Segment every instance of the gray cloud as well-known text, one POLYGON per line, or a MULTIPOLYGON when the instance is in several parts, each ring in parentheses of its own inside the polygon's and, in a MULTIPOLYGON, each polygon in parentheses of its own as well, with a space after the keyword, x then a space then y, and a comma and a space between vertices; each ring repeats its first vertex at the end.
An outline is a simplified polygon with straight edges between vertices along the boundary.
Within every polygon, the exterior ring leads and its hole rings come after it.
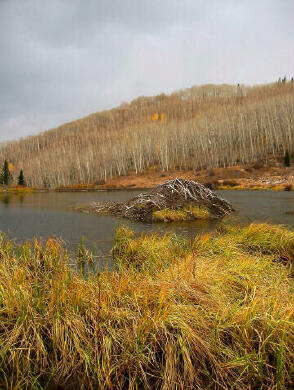
POLYGON ((84 115, 117 105, 124 100, 129 100, 139 96, 172 91, 197 84, 211 83, 260 83, 272 81, 285 74, 292 77, 293 59, 293 2, 289 0, 212 0, 208 1, 188 0, 183 1, 169 0, 95 0, 52 0, 45 2, 38 0, 0 0, 0 141, 36 133, 84 115))

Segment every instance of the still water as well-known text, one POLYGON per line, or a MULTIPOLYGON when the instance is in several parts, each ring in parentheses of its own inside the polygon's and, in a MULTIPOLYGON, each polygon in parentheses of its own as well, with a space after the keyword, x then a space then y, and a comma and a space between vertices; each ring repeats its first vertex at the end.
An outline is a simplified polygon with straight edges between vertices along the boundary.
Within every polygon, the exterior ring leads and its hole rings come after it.
MULTIPOLYGON (((128 225, 137 232, 145 232, 156 231, 162 233, 170 230, 193 238, 199 231, 215 229, 218 222, 213 221, 205 222, 201 221, 166 224, 160 224, 136 223, 109 216, 101 216, 86 214, 72 210, 71 206, 88 203, 94 201, 113 201, 122 202, 136 195, 142 191, 128 191, 93 192, 83 193, 40 193, 20 195, 16 194, 0 194, 0 231, 7 233, 12 238, 19 242, 36 237, 41 237, 45 239, 49 237, 60 237, 71 251, 76 251, 83 235, 85 246, 93 251, 103 265, 106 261, 113 243, 114 230, 118 225, 123 223, 128 225)), ((230 218, 245 223, 255 221, 289 225, 290 229, 294 229, 294 192, 252 191, 225 190, 216 192, 221 196, 231 202, 236 211, 230 218)))

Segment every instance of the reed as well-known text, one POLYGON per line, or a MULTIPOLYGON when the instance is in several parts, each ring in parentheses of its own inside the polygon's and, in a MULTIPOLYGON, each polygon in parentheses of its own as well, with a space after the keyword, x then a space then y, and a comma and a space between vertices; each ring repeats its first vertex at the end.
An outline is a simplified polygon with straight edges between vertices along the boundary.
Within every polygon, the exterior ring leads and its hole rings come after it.
POLYGON ((38 241, 17 245, 1 236, 0 248, 0 389, 39 389, 127 389, 290 389, 294 384, 294 301, 292 272, 294 233, 284 228, 265 224, 253 224, 247 227, 228 226, 224 224, 214 233, 204 234, 189 242, 175 235, 142 235, 138 237, 126 227, 120 227, 116 233, 113 251, 115 269, 83 277, 73 272, 68 264, 72 260, 60 243, 50 239, 45 243, 38 241), (289 261, 282 261, 286 255, 289 261))

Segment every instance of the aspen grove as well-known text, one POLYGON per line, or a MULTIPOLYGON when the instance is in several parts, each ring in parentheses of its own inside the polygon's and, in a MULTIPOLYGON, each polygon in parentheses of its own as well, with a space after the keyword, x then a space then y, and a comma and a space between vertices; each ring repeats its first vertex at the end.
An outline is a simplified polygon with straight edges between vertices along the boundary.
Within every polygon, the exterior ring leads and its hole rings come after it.
POLYGON ((17 172, 23 168, 28 186, 52 187, 82 183, 100 183, 115 175, 124 175, 131 171, 138 173, 155 166, 163 171, 174 169, 200 169, 214 167, 223 167, 254 162, 260 159, 266 160, 270 157, 283 156, 287 150, 293 156, 293 83, 287 82, 255 86, 210 85, 196 86, 167 95, 163 94, 152 97, 141 97, 110 110, 92 114, 87 117, 65 124, 57 128, 32 136, 0 145, 0 165, 5 160, 9 161, 17 172))

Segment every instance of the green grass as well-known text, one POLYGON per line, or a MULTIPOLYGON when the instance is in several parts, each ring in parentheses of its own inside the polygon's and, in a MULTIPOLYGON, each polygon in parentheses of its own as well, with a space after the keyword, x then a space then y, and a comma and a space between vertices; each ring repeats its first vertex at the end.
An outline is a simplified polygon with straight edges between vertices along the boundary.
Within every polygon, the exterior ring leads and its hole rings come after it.
POLYGON ((174 209, 168 209, 168 208, 161 210, 157 210, 153 212, 152 219, 153 222, 168 222, 185 221, 193 219, 206 219, 210 218, 210 212, 206 207, 202 206, 189 205, 182 208, 174 209))
POLYGON ((174 235, 142 235, 138 237, 126 227, 120 227, 116 233, 113 251, 115 266, 113 271, 90 275, 86 280, 80 275, 73 273, 68 265, 69 256, 59 243, 52 240, 19 246, 2 237, 0 247, 0 388, 13 390, 54 388, 77 389, 206 389, 267 390, 290 389, 294 384, 294 340, 293 247, 294 233, 282 227, 263 224, 253 224, 247 227, 223 226, 216 232, 198 236, 192 244, 174 235))

